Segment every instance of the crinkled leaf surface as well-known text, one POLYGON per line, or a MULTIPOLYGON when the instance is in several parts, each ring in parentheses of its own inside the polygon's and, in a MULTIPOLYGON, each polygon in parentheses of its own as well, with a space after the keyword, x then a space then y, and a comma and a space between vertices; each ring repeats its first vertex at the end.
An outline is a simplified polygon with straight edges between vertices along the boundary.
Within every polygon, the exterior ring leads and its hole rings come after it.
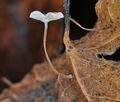
MULTIPOLYGON (((87 100, 81 90, 77 82, 76 81, 75 77, 72 79, 66 79, 61 77, 57 78, 57 77, 52 71, 49 67, 49 65, 48 63, 44 63, 42 64, 38 64, 33 67, 32 73, 28 74, 21 82, 14 85, 8 90, 3 90, 5 91, 1 94, 0 95, 0 102, 87 102, 87 100), (16 96, 16 97, 13 96, 17 95, 16 96)), ((52 61, 54 65, 55 67, 56 65, 57 70, 64 73, 68 74, 69 73, 73 74, 72 66, 69 58, 65 54, 61 56, 57 56, 59 57, 52 61)))
MULTIPOLYGON (((59 78, 59 82, 60 81, 62 85, 58 83, 56 84, 58 81, 57 77, 49 70, 49 65, 45 63, 41 64, 42 65, 37 65, 37 67, 33 68, 32 75, 29 76, 29 78, 25 78, 22 82, 15 85, 10 89, 12 90, 5 91, 3 93, 0 98, 1 102, 14 102, 9 100, 14 98, 12 93, 10 91, 15 92, 13 93, 17 95, 18 100, 20 99, 20 101, 24 102, 30 102, 29 100, 33 100, 31 102, 42 102, 54 94, 51 94, 51 89, 55 91, 58 98, 57 99, 58 102, 87 102, 86 98, 87 98, 89 102, 120 102, 120 60, 115 58, 109 57, 114 55, 120 50, 118 50, 120 46, 120 21, 119 17, 120 12, 119 7, 120 3, 119 0, 99 0, 97 4, 96 5, 96 11, 98 16, 98 20, 95 27, 99 29, 98 31, 91 32, 84 37, 77 41, 70 41, 68 36, 66 34, 65 37, 66 51, 70 58, 72 63, 72 66, 69 61, 64 57, 63 56, 58 59, 54 60, 53 63, 57 70, 63 73, 67 74, 71 73, 75 74, 76 78, 70 79, 59 78), (42 88, 40 87, 47 84, 45 83, 48 82, 53 83, 51 84, 47 83, 48 86, 45 91, 37 90, 42 88), (72 71, 72 67, 73 65, 73 69, 72 71), (77 78, 77 83, 76 81, 77 78), (73 72, 74 69, 74 73, 73 72)), ((14 101, 15 102, 20 102, 18 101, 14 101)))
POLYGON ((98 20, 96 24, 95 28, 100 29, 97 31, 91 32, 84 37, 77 41, 70 41, 67 35, 65 35, 66 52, 67 52, 70 57, 76 77, 81 88, 84 94, 88 100, 90 102, 120 102, 120 60, 116 58, 120 57, 119 54, 115 58, 115 53, 119 52, 120 42, 120 1, 118 0, 99 0, 97 4, 96 5, 96 11, 98 16, 98 20))

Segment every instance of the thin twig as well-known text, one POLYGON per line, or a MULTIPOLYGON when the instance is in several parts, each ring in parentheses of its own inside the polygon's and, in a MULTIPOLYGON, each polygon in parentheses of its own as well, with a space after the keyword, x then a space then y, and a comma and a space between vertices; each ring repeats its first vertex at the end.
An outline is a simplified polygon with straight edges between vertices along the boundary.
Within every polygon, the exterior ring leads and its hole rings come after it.
MULTIPOLYGON (((13 85, 13 84, 10 80, 5 77, 2 77, 1 80, 2 81, 7 85, 10 87, 14 86, 13 85)), ((19 100, 18 96, 12 91, 9 92, 11 93, 13 98, 18 102, 19 100)))
POLYGON ((4 83, 10 87, 13 86, 13 83, 5 77, 2 77, 1 79, 4 83))
MULTIPOLYGON (((65 14, 65 28, 64 39, 64 43, 69 46, 70 45, 73 43, 71 42, 69 37, 70 27, 70 21, 69 17, 70 17, 69 13, 70 7, 70 0, 64 0, 65 8, 64 6, 65 14)), ((72 61, 73 69, 74 73, 77 81, 82 91, 86 97, 88 101, 92 101, 91 100, 88 96, 88 94, 85 89, 85 87, 82 83, 82 81, 78 74, 77 70, 74 64, 73 63, 72 61)), ((73 58, 71 57, 70 57, 71 59, 73 58)))
POLYGON ((81 28, 82 29, 88 31, 97 31, 99 29, 93 28, 86 28, 84 27, 75 20, 73 18, 69 17, 70 21, 71 21, 81 28))
MULTIPOLYGON (((68 19, 70 15, 70 0, 64 0, 64 13, 65 21, 65 25, 64 38, 64 43, 67 44, 65 43, 70 43, 70 39, 69 35, 70 31, 70 20, 68 19)), ((67 51, 67 48, 66 49, 67 51)))
POLYGON ((68 19, 70 11, 70 0, 64 0, 64 9, 65 21, 65 30, 66 28, 69 32, 70 28, 70 20, 68 19))

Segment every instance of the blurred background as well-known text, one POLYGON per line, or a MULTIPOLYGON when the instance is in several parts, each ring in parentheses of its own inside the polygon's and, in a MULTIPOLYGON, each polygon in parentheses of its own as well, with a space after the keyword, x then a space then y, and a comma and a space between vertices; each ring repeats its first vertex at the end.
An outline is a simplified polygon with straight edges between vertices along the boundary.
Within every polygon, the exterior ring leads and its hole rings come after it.
MULTIPOLYGON (((44 55, 42 42, 43 38, 43 34, 44 26, 42 22, 34 20, 29 18, 30 13, 35 10, 38 10, 44 13, 50 12, 57 12, 59 11, 64 13, 63 6, 63 0, 0 0, 0 78, 4 77, 8 78, 12 83, 17 82, 21 80, 27 73, 31 71, 33 65, 45 61, 45 57, 44 55)), ((94 25, 97 19, 97 17, 95 13, 95 4, 98 0, 71 0, 71 8, 70 10, 71 16, 85 27, 92 28, 94 25)), ((60 54, 64 52, 63 38, 64 26, 64 20, 62 19, 63 20, 53 21, 55 22, 50 22, 48 31, 47 44, 47 50, 50 57, 53 58, 57 57, 60 54)), ((78 39, 86 34, 87 32, 79 28, 71 22, 71 29, 70 38, 76 40, 74 39, 78 39)), ((7 86, 1 81, 0 84, 0 90, 7 86)))
MULTIPOLYGON (((19 81, 27 72, 29 72, 34 64, 43 62, 45 58, 42 45, 43 35, 44 25, 40 21, 34 20, 29 18, 30 13, 35 10, 38 10, 44 13, 46 13, 52 11, 56 12, 57 11, 63 11, 63 1, 61 0, 0 0, 0 77, 6 77, 13 82, 19 81)), ((58 20, 60 21, 55 21, 50 23, 49 25, 47 42, 48 44, 47 50, 50 56, 50 57, 54 57, 58 55, 61 51, 60 47, 62 43, 63 25, 63 20, 58 20)), ((0 87, 4 86, 4 85, 1 81, 0 87)))

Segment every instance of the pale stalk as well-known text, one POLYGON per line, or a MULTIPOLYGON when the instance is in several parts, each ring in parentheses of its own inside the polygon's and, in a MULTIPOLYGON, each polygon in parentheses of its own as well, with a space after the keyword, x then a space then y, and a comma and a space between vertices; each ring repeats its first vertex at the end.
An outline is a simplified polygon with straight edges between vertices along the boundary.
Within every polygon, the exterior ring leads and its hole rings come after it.
POLYGON ((66 75, 61 73, 56 70, 51 61, 48 55, 47 51, 46 47, 47 49, 46 44, 47 33, 48 27, 48 22, 46 22, 44 23, 45 29, 44 27, 44 32, 43 45, 46 58, 51 68, 55 74, 60 75, 66 78, 72 78, 72 75, 66 75))
POLYGON ((82 29, 88 31, 95 31, 99 29, 91 28, 86 28, 81 25, 75 20, 73 18, 69 17, 70 22, 71 21, 82 29))

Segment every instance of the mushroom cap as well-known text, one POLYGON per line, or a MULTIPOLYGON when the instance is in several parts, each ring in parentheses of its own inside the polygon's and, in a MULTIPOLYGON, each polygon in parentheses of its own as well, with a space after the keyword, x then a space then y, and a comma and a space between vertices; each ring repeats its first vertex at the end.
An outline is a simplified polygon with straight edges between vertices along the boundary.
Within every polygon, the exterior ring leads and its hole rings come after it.
POLYGON ((64 15, 60 12, 50 12, 46 14, 44 14, 39 11, 34 11, 30 14, 30 18, 32 18, 40 21, 44 23, 46 22, 50 22, 51 21, 60 19, 64 17, 64 15))

